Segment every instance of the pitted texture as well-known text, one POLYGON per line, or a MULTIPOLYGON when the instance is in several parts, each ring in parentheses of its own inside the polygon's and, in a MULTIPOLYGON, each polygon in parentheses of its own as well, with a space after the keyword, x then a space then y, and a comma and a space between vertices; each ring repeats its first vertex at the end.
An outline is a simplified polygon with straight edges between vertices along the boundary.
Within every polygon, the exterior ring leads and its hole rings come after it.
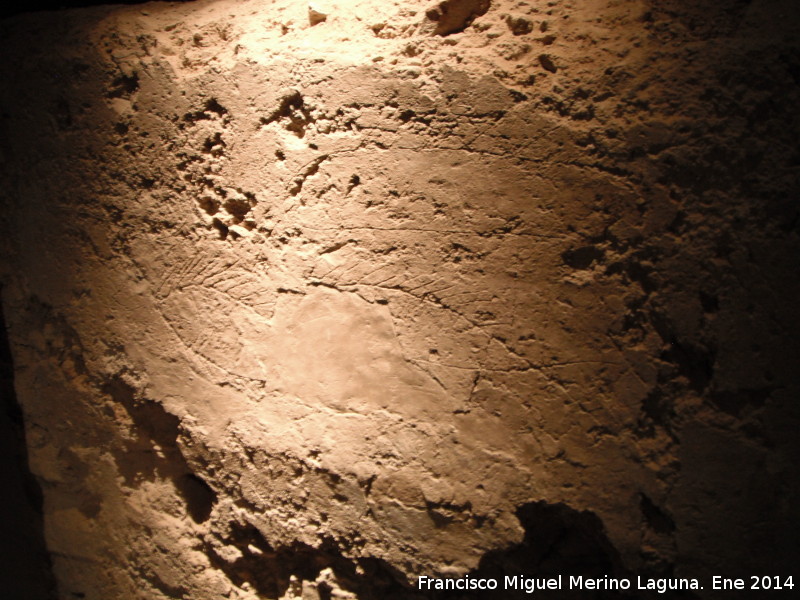
POLYGON ((93 598, 401 598, 418 575, 453 575, 530 558, 523 568, 565 571, 577 558, 594 568, 687 576, 751 572, 789 558, 797 505, 797 328, 795 322, 798 212, 790 197, 797 175, 798 51, 791 19, 770 18, 748 2, 412 2, 336 1, 313 3, 314 20, 304 2, 223 1, 99 9, 17 19, 4 24, 4 144, 3 226, 10 255, 2 274, 19 398, 25 412, 31 468, 44 488, 46 534, 62 596, 93 598))

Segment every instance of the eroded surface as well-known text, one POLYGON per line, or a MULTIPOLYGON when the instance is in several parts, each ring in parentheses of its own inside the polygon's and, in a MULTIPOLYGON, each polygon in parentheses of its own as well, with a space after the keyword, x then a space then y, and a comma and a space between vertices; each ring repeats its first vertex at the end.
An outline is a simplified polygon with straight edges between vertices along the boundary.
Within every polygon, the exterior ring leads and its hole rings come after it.
POLYGON ((19 394, 27 419, 31 467, 45 489, 47 538, 64 598, 400 597, 417 575, 510 571, 521 563, 548 573, 581 562, 591 568, 693 576, 770 564, 790 545, 797 480, 792 474, 796 340, 789 287, 796 287, 797 211, 785 196, 796 176, 796 115, 798 52, 789 41, 791 22, 736 1, 689 9, 679 2, 333 2, 287 2, 199 2, 184 6, 92 10, 9 21, 4 79, 17 82, 4 96, 5 226, 11 259, 3 272, 19 394), (767 543, 755 513, 772 523, 768 554, 743 551, 767 543))

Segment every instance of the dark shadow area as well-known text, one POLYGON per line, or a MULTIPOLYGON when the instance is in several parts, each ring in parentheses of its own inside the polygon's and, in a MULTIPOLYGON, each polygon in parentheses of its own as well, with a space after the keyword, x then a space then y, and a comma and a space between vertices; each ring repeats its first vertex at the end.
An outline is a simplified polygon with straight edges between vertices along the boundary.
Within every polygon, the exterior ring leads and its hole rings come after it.
MULTIPOLYGON (((538 594, 548 594, 561 600, 611 600, 650 597, 691 600, 697 597, 690 592, 670 590, 660 593, 638 590, 636 576, 625 569, 618 554, 609 541, 599 518, 592 513, 576 511, 564 505, 533 502, 518 508, 517 515, 526 532, 522 542, 509 548, 488 553, 481 559, 479 567, 465 576, 471 579, 495 579, 498 587, 491 591, 422 590, 411 587, 386 562, 375 559, 350 559, 344 556, 334 542, 327 540, 317 549, 301 543, 274 550, 253 526, 233 526, 225 543, 236 546, 242 554, 235 562, 228 562, 217 556, 212 548, 206 547, 211 561, 237 585, 247 583, 265 597, 281 597, 291 585, 289 574, 305 581, 314 581, 323 569, 332 568, 340 586, 364 600, 402 600, 419 599, 486 600, 530 598, 538 594), (589 583, 580 588, 571 584, 570 576, 596 580, 595 586, 607 589, 588 589, 589 583), (629 590, 615 589, 613 580, 629 580, 629 590), (560 577, 560 589, 546 589, 547 581, 560 577)), ((647 510, 659 526, 673 527, 672 521, 648 500, 647 510)), ((323 582, 317 590, 322 600, 333 597, 323 582)), ((652 577, 671 577, 672 573, 658 573, 652 577)))
MULTIPOLYGON (((506 550, 489 553, 482 559, 474 577, 490 577, 504 582, 506 577, 545 579, 562 576, 562 590, 557 592, 560 599, 575 598, 612 599, 633 597, 627 593, 611 590, 583 591, 563 589, 569 585, 568 577, 572 575, 588 578, 626 577, 619 556, 606 537, 602 523, 594 513, 576 511, 564 505, 537 502, 525 504, 517 510, 517 516, 525 529, 525 537, 521 543, 506 550)), ((522 589, 504 589, 504 599, 529 598, 531 594, 522 589)), ((489 598, 497 595, 490 593, 470 597, 489 598)))
POLYGON ((162 405, 154 401, 137 397, 136 390, 120 378, 114 378, 103 389, 115 402, 123 407, 133 421, 136 437, 126 441, 115 453, 116 462, 120 473, 128 486, 136 487, 143 481, 153 481, 158 478, 171 480, 177 493, 184 501, 188 515, 197 523, 205 522, 209 518, 217 497, 212 488, 201 478, 194 473, 180 449, 178 442, 180 431, 180 419, 165 410, 162 405))
MULTIPOLYGON (((229 537, 225 542, 238 548, 243 555, 233 562, 224 561, 210 546, 207 551, 212 564, 224 571, 231 581, 239 587, 246 583, 265 597, 282 597, 291 585, 290 575, 304 581, 314 581, 323 569, 330 568, 334 571, 339 584, 345 589, 357 594, 360 600, 402 600, 414 598, 437 598, 437 596, 418 593, 402 582, 402 576, 394 571, 386 562, 376 559, 361 559, 356 562, 344 556, 334 542, 326 539, 319 548, 313 548, 305 544, 299 543, 277 549, 271 547, 255 527, 232 524, 229 537)), ((332 599, 332 589, 323 582, 317 589, 321 600, 332 599)))
POLYGON ((174 484, 178 493, 185 501, 189 515, 197 523, 201 523, 208 520, 217 498, 216 494, 206 482, 192 473, 188 473, 174 479, 174 484))
MULTIPOLYGON (((107 5, 138 4, 144 4, 148 0, 116 0, 112 2, 100 0, 33 0, 26 2, 12 2, 4 3, 0 11, 0 18, 4 18, 24 13, 43 11, 51 11, 72 8, 76 8, 107 5)), ((193 0, 172 0, 176 2, 188 2, 193 0)))
POLYGON ((44 538, 42 510, 42 493, 36 480, 29 470, 23 416, 14 390, 14 370, 3 310, 0 303, 0 476, 2 480, 2 493, 0 499, 0 588, 2 598, 18 598, 28 600, 52 600, 56 598, 55 586, 44 538))

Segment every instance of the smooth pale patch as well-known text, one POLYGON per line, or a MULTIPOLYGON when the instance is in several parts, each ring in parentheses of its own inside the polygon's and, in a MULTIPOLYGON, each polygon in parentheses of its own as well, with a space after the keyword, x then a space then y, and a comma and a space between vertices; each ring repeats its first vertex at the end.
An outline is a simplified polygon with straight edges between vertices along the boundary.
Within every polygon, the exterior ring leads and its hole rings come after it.
POLYGON ((336 411, 359 412, 380 409, 416 417, 444 412, 448 403, 445 395, 432 379, 407 362, 395 334, 388 309, 383 306, 369 303, 354 294, 318 287, 299 302, 294 297, 278 304, 267 350, 271 358, 262 362, 269 365, 271 385, 278 391, 301 398, 306 402, 318 402, 336 411))

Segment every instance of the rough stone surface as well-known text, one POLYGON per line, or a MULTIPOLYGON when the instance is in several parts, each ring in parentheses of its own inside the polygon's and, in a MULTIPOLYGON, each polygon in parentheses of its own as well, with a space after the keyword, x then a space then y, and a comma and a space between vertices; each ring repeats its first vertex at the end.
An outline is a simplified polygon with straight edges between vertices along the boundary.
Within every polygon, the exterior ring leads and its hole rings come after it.
POLYGON ((686 1, 461 2, 336 0, 313 5, 325 20, 311 19, 307 2, 224 1, 83 10, 10 19, 1 25, 3 298, 31 467, 44 492, 45 533, 61 598, 114 599, 403 598, 418 575, 477 573, 635 573, 689 577, 789 574, 797 565, 798 443, 798 121, 800 63, 793 1, 686 1), (440 29, 447 15, 461 19, 451 31, 440 29))

